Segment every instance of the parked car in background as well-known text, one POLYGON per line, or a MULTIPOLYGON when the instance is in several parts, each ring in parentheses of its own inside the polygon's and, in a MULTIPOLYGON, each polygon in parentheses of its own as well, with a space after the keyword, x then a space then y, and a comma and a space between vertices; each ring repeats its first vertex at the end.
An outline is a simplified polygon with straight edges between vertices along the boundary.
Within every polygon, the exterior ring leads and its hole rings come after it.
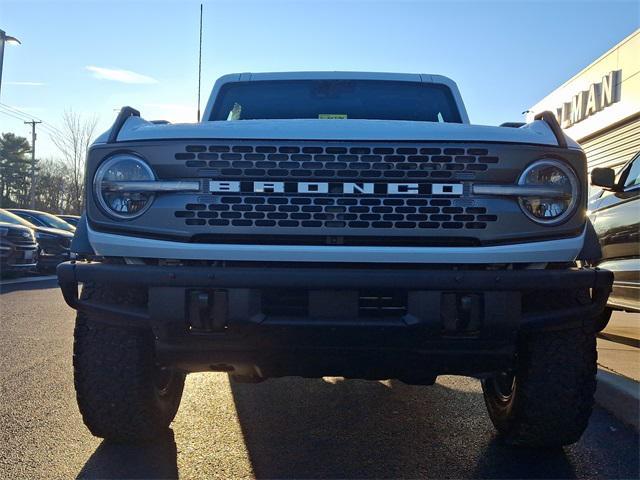
POLYGON ((596 183, 604 189, 592 196, 590 204, 591 218, 602 248, 603 258, 598 266, 614 272, 614 279, 613 289, 607 305, 613 309, 640 312, 640 152, 615 175, 610 169, 594 169, 594 176, 602 175, 596 183))
POLYGON ((34 231, 36 242, 37 240, 37 269, 41 271, 45 271, 53 269, 60 263, 66 261, 70 258, 70 248, 73 237, 73 233, 66 230, 46 227, 36 225, 15 214, 0 208, 0 222, 23 226, 29 228, 34 231))
POLYGON ((0 221, 0 274, 2 275, 24 271, 35 270, 37 265, 38 247, 35 237, 34 231, 29 227, 0 221))
POLYGON ((9 211, 33 224, 37 226, 65 230, 71 232, 75 232, 75 227, 64 220, 54 215, 44 212, 34 210, 20 209, 7 209, 9 211))
POLYGON ((63 220, 76 228, 81 216, 73 215, 57 215, 57 217, 63 220))

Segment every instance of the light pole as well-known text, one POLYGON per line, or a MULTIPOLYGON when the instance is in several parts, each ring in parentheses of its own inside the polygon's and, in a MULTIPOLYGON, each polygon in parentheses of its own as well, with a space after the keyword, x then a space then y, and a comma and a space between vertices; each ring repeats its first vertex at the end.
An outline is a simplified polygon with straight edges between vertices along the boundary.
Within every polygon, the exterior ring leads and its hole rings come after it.
POLYGON ((21 42, 16 38, 8 35, 0 28, 0 91, 1 93, 2 75, 3 67, 4 49, 5 43, 10 43, 21 44, 21 42))

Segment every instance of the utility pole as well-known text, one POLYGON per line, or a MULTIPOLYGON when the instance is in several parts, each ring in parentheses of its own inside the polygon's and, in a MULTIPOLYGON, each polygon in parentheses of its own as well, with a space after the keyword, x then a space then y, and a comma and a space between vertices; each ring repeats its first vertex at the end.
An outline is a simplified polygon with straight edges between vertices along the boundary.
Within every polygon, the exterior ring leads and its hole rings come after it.
POLYGON ((35 158, 35 154, 36 132, 35 130, 36 124, 43 123, 40 121, 31 120, 33 121, 25 121, 24 124, 30 124, 32 128, 31 156, 32 160, 31 167, 31 174, 30 197, 30 208, 33 209, 35 208, 35 193, 36 179, 35 158))

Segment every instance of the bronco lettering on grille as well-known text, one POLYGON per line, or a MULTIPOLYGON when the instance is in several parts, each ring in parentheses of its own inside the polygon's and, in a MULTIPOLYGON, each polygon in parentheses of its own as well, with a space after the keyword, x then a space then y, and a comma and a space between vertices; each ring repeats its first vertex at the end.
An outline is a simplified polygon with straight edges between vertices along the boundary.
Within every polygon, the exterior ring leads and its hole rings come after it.
POLYGON ((364 195, 440 195, 461 196, 463 192, 463 185, 452 183, 396 183, 332 182, 282 182, 260 181, 253 182, 249 181, 217 181, 213 180, 208 184, 212 193, 242 192, 247 193, 293 193, 316 194, 341 194, 364 195))

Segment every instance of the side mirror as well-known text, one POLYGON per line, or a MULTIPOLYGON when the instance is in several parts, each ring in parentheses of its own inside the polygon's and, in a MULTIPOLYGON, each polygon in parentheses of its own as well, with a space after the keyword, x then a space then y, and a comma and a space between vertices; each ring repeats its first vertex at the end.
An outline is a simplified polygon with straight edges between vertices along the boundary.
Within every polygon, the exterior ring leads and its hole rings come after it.
POLYGON ((614 191, 616 190, 615 171, 611 168, 594 168, 591 173, 591 183, 592 185, 601 187, 606 190, 614 191))

